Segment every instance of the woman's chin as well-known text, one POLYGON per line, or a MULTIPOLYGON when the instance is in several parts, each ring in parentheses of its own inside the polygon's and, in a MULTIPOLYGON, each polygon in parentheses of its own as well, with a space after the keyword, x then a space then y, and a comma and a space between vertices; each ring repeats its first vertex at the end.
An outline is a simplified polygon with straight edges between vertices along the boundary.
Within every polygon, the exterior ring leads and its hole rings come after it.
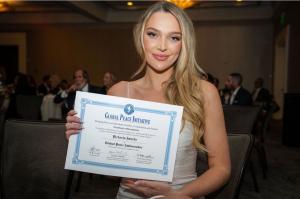
POLYGON ((171 65, 172 66, 168 65, 156 65, 155 67, 150 65, 150 68, 155 72, 161 74, 161 73, 165 73, 166 71, 173 70, 173 66, 171 65))

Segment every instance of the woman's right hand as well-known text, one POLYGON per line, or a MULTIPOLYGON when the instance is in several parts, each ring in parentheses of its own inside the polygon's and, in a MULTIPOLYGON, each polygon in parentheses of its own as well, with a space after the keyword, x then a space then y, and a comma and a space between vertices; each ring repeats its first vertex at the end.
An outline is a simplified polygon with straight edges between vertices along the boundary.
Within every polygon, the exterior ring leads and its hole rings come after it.
POLYGON ((73 110, 72 110, 68 112, 66 120, 67 120, 66 125, 65 123, 66 129, 66 137, 68 140, 70 136, 74 134, 77 134, 82 128, 82 124, 80 120, 81 119, 74 115, 78 114, 73 110))

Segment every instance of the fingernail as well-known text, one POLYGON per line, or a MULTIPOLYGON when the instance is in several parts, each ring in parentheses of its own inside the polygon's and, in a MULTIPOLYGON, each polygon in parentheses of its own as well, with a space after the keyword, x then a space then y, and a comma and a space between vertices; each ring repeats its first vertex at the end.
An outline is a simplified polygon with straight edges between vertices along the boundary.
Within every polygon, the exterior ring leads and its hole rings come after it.
POLYGON ((136 185, 138 185, 142 182, 140 181, 135 181, 134 184, 136 185))

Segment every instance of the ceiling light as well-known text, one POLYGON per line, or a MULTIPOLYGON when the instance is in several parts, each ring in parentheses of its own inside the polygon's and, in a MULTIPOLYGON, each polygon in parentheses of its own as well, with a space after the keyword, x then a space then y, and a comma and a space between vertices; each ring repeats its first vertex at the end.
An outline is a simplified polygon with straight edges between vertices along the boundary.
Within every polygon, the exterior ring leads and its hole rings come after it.
POLYGON ((196 3, 195 0, 165 0, 172 3, 173 3, 177 6, 183 9, 188 8, 192 6, 196 3))
POLYGON ((8 7, 6 3, 4 2, 0 2, 0 12, 4 12, 8 10, 8 7))
POLYGON ((129 1, 127 2, 127 6, 133 6, 133 2, 129 1))

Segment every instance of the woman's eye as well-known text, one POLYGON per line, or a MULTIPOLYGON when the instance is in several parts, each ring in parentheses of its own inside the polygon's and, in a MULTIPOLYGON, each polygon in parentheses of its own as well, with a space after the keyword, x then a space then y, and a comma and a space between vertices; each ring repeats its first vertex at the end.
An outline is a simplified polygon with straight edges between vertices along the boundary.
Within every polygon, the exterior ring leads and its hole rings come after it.
POLYGON ((172 36, 171 39, 173 41, 180 41, 182 39, 178 36, 172 36))
POLYGON ((154 37, 152 38, 156 37, 157 34, 153 32, 147 32, 147 35, 150 37, 154 37))

